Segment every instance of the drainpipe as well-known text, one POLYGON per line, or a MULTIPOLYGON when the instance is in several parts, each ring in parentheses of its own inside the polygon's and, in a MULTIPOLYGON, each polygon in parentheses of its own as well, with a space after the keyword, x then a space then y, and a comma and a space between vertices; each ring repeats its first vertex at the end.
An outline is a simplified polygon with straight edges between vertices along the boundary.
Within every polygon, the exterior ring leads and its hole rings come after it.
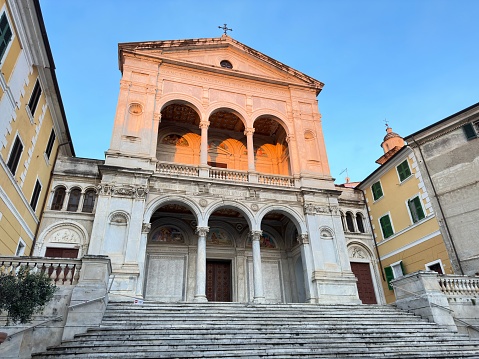
POLYGON ((47 187, 47 193, 46 193, 43 201, 42 208, 39 219, 38 224, 36 228, 29 256, 32 256, 36 244, 38 233, 40 229, 40 225, 42 220, 46 205, 49 196, 49 192, 51 184, 53 178, 53 174, 54 170, 60 150, 60 147, 72 143, 71 139, 70 141, 65 142, 58 145, 54 160, 53 162, 47 187))
POLYGON ((384 268, 383 268, 378 249, 378 247, 376 239, 374 235, 372 221, 371 223, 371 218, 368 206, 366 199, 365 192, 361 189, 359 189, 361 192, 363 196, 366 206, 367 213, 368 217, 368 221, 370 225, 372 236, 373 234, 373 239, 377 256, 380 268, 381 274, 383 281, 387 281, 386 280, 384 272, 384 268))
POLYGON ((429 178, 433 192, 438 204, 439 209, 441 213, 447 234, 449 237, 452 247, 453 250, 462 276, 464 273, 459 256, 458 256, 456 248, 454 242, 453 238, 449 229, 448 224, 444 215, 444 212, 438 195, 437 194, 434 184, 429 172, 427 164, 424 157, 420 146, 413 137, 411 137, 413 141, 416 145, 418 149, 421 156, 422 161, 423 161, 427 176, 429 178))

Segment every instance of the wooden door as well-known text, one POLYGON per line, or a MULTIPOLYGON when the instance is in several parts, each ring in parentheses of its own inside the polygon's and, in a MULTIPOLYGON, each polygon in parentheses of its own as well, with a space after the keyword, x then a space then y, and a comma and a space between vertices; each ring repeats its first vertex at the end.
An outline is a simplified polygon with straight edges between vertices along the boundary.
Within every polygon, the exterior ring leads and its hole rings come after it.
POLYGON ((217 302, 231 302, 231 261, 221 261, 207 260, 206 267, 206 294, 208 301, 217 302))
POLYGON ((359 297, 363 304, 377 304, 370 268, 369 263, 351 262, 351 267, 352 271, 358 280, 357 285, 359 297))

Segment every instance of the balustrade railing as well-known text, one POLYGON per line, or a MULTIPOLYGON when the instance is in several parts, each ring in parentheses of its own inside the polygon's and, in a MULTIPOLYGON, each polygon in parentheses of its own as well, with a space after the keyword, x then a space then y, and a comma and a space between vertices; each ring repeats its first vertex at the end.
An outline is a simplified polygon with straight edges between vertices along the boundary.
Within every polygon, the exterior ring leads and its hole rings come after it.
POLYGON ((258 183, 276 186, 289 187, 294 187, 294 180, 292 177, 288 177, 271 175, 259 175, 258 179, 258 183))
POLYGON ((210 168, 209 173, 209 177, 213 179, 229 180, 233 181, 244 182, 248 182, 248 176, 247 172, 238 171, 222 169, 214 168, 210 168))
POLYGON ((64 285, 74 285, 78 283, 80 272, 82 265, 82 261, 78 259, 52 258, 28 257, 20 257, 16 258, 0 256, 0 274, 15 275, 21 267, 27 268, 34 273, 40 272, 46 274, 50 279, 54 281, 57 286, 64 285))
POLYGON ((479 278, 448 275, 449 276, 439 276, 438 279, 441 290, 445 295, 449 296, 466 295, 479 296, 479 278))
POLYGON ((193 166, 180 164, 166 163, 162 162, 157 164, 157 171, 162 174, 187 176, 198 177, 199 175, 199 170, 197 166, 193 166))

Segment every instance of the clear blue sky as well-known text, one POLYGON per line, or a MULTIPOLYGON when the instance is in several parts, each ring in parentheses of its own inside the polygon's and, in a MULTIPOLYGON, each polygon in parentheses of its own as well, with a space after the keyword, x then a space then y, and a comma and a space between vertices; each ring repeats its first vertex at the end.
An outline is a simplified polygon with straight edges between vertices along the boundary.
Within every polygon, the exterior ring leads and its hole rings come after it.
POLYGON ((77 156, 102 159, 109 146, 119 89, 120 73, 118 69, 117 44, 121 42, 218 37, 223 33, 217 26, 226 23, 234 30, 229 36, 325 83, 325 87, 318 97, 331 172, 337 183, 343 183, 345 174, 339 175, 346 167, 352 181, 360 181, 377 168, 375 160, 383 154, 380 144, 385 134, 384 118, 394 130, 404 137, 479 101, 479 0, 371 0, 367 1, 349 0, 298 0, 294 1, 250 0, 211 1, 203 0, 164 0, 160 1, 92 0, 74 1, 40 0, 47 31, 55 62, 58 80, 77 156))

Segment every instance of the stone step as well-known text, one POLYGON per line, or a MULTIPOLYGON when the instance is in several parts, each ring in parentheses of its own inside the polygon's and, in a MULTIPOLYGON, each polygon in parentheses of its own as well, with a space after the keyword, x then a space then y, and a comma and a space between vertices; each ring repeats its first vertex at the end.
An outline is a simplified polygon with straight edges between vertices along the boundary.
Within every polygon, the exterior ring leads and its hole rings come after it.
POLYGON ((34 355, 37 359, 53 357, 70 358, 96 358, 115 357, 115 359, 124 358, 230 358, 262 358, 266 357, 295 358, 301 357, 318 358, 395 358, 399 359, 406 358, 478 358, 478 353, 477 349, 444 350, 443 348, 427 348, 427 351, 410 349, 410 348, 394 351, 389 351, 385 352, 383 348, 364 348, 364 350, 354 351, 349 348, 328 349, 320 348, 302 348, 285 346, 278 348, 254 348, 238 350, 237 349, 229 350, 225 348, 195 351, 180 351, 174 350, 170 351, 152 350, 133 350, 129 352, 122 351, 123 348, 118 348, 114 351, 104 352, 97 351, 95 347, 79 349, 54 351, 50 351, 41 355, 34 355))
POLYGON ((137 306, 130 303, 110 302, 107 308, 101 326, 49 350, 34 358, 188 358, 358 358, 479 358, 479 341, 471 341, 466 335, 458 335, 409 313, 403 312, 394 307, 351 305, 319 306, 304 304, 287 304, 255 305, 235 303, 146 303, 137 306))

